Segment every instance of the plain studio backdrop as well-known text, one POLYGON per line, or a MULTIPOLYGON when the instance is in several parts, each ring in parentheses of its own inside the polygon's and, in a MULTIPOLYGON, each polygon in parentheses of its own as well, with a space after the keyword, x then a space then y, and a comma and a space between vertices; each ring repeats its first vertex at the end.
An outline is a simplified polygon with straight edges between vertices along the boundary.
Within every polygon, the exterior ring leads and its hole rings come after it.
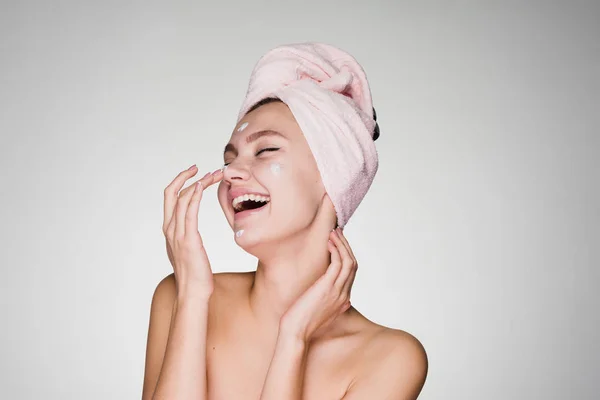
MULTIPOLYGON (((136 399, 141 393, 151 296, 158 282, 171 271, 162 234, 163 190, 178 173, 196 162, 200 174, 222 167, 222 150, 229 138, 254 64, 268 49, 284 43, 319 41, 333 44, 353 54, 367 71, 381 128, 379 173, 345 231, 361 266, 353 288, 353 305, 372 321, 414 334, 427 350, 430 368, 420 399, 597 399, 599 395, 599 257, 600 7, 597 2, 451 1, 318 1, 288 2, 241 1, 43 1, 3 2, 0 13, 1 263, 0 397, 6 399, 136 399)), ((199 220, 214 272, 254 270, 256 260, 238 247, 216 199, 216 188, 209 188, 202 201, 199 220)))

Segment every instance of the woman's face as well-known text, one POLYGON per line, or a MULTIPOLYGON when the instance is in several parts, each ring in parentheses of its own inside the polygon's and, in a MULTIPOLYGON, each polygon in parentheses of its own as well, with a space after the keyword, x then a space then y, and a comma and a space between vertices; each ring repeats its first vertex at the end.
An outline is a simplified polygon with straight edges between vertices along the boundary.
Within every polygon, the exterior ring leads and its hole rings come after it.
POLYGON ((251 250, 256 245, 277 242, 289 237, 310 226, 321 205, 325 190, 313 156, 302 132, 287 105, 280 102, 264 104, 245 116, 234 129, 224 154, 224 162, 227 166, 218 189, 219 202, 230 225, 234 229, 236 242, 243 248, 253 254, 251 250), (268 199, 268 203, 242 203, 242 206, 266 204, 260 208, 236 213, 232 201, 244 192, 257 193, 268 199))

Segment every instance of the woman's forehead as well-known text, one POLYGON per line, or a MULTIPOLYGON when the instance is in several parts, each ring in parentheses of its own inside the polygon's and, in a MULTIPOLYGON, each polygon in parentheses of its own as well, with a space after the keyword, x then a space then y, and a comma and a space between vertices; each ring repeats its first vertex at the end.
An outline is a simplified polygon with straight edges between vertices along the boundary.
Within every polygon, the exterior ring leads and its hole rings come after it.
POLYGON ((231 139, 237 141, 244 137, 249 136, 261 131, 274 131, 279 133, 286 138, 291 139, 297 134, 301 133, 298 125, 293 115, 285 103, 277 102, 264 105, 249 113, 245 117, 241 119, 232 132, 231 139))

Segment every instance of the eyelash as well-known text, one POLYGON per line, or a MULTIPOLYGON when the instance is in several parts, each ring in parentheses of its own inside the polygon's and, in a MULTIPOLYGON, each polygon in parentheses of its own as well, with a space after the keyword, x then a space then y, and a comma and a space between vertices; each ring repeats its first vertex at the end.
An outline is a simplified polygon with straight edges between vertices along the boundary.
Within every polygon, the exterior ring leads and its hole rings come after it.
MULTIPOLYGON (((259 150, 256 154, 256 156, 260 155, 262 152, 267 151, 276 151, 280 149, 281 148, 275 148, 271 147, 273 148, 266 148, 259 150)), ((226 166, 230 164, 231 163, 225 163, 224 166, 226 166)))

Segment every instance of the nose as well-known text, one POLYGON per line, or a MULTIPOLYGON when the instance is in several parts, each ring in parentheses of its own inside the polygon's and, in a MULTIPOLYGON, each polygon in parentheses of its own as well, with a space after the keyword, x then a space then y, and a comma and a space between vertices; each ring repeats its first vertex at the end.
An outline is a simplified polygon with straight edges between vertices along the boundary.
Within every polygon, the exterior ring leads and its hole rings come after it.
POLYGON ((242 161, 241 157, 237 157, 234 161, 228 164, 225 168, 223 174, 223 179, 229 183, 235 180, 248 180, 250 176, 250 172, 248 166, 242 161))

